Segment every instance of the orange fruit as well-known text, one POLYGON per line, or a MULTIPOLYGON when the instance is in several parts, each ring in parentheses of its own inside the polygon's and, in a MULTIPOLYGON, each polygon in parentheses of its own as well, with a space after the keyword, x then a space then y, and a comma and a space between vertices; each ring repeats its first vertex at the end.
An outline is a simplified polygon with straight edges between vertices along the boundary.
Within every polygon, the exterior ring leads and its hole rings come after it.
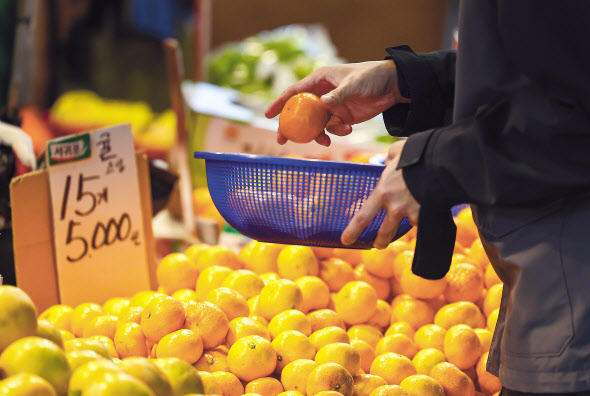
POLYGON ((244 265, 237 255, 230 249, 224 246, 211 246, 201 252, 197 264, 198 269, 201 273, 206 268, 215 265, 227 267, 233 270, 241 269, 244 265))
POLYGON ((463 372, 451 363, 445 362, 441 362, 432 368, 430 372, 430 376, 439 382, 443 388, 446 396, 475 396, 475 388, 471 379, 463 372))
POLYGON ((278 273, 280 277, 285 279, 294 280, 303 276, 316 276, 319 272, 319 264, 317 259, 311 248, 307 246, 290 245, 282 249, 277 259, 278 273))
POLYGON ((359 264, 354 270, 356 280, 364 281, 373 286, 377 292, 378 298, 383 299, 387 299, 391 292, 391 288, 389 280, 379 277, 368 272, 364 264, 359 264))
POLYGON ((250 251, 248 258, 244 260, 246 268, 258 274, 273 272, 278 272, 277 260, 280 253, 284 246, 278 244, 258 242, 255 242, 250 251))
POLYGON ((501 299, 503 290, 503 284, 495 284, 489 289, 483 303, 483 309, 485 316, 489 316, 491 312, 495 309, 500 308, 501 299))
POLYGON ((254 380, 248 383, 245 387, 245 392, 258 394, 262 396, 275 396, 284 391, 283 385, 277 379, 270 377, 262 377, 254 380))
POLYGON ((221 371, 218 371, 211 373, 218 388, 222 396, 241 396, 244 392, 244 388, 242 384, 238 378, 233 374, 229 372, 221 371))
POLYGON ((326 363, 337 363, 344 367, 351 375, 357 375, 360 371, 360 354, 354 347, 347 343, 333 343, 324 346, 318 350, 315 359, 316 363, 320 365, 326 363))
POLYGON ((375 289, 367 283, 362 281, 353 281, 346 284, 337 294, 335 298, 335 309, 342 317, 345 323, 353 325, 363 323, 369 320, 375 314, 377 307, 377 295, 375 289))
POLYGON ((432 307, 435 312, 439 312, 437 311, 448 303, 447 302, 442 294, 434 298, 423 300, 426 302, 432 307))
POLYGON ((196 284, 196 292, 197 300, 204 300, 209 292, 221 286, 226 277, 228 277, 232 272, 231 268, 214 265, 204 269, 199 275, 196 284))
POLYGON ((246 299, 237 291, 224 287, 218 287, 207 294, 206 300, 220 308, 225 314, 228 320, 231 320, 238 317, 244 317, 249 315, 249 308, 246 299))
POLYGON ((279 133, 295 143, 308 143, 312 141, 323 132, 329 118, 329 113, 322 103, 318 96, 311 93, 304 92, 291 96, 285 104, 279 116, 279 133))
POLYGON ((303 312, 294 309, 281 312, 272 318, 269 323, 268 328, 273 338, 277 336, 280 333, 287 330, 296 330, 308 337, 311 333, 311 324, 309 320, 303 312))
POLYGON ((395 276, 391 278, 390 277, 390 282, 391 294, 394 296, 400 295, 405 293, 404 292, 402 288, 400 282, 395 276))
POLYGON ((379 355, 389 352, 392 352, 403 355, 411 359, 413 358, 418 351, 418 349, 413 340, 406 335, 401 333, 398 333, 383 337, 378 343, 375 350, 376 354, 379 355))
POLYGON ((428 324, 419 328, 414 335, 413 339, 418 347, 423 349, 428 348, 435 348, 442 351, 444 347, 444 338, 446 333, 446 329, 438 325, 434 324, 428 324))
POLYGON ((71 315, 71 323, 72 333, 78 337, 82 337, 84 329, 87 323, 93 318, 104 314, 100 305, 93 303, 82 303, 75 307, 71 315))
POLYGON ((341 316, 336 312, 330 309, 321 309, 309 313, 307 316, 310 321, 312 329, 312 333, 323 328, 331 326, 336 326, 345 329, 345 324, 341 316))
POLYGON ((252 269, 248 267, 248 263, 250 259, 252 252, 256 246, 259 242, 255 240, 252 240, 243 246, 238 254, 238 258, 244 263, 245 268, 252 269))
POLYGON ((467 301, 476 302, 481 296, 483 288, 483 276, 480 270, 472 264, 464 263, 452 265, 445 278, 447 282, 447 287, 444 293, 445 298, 448 302, 467 301))
POLYGON ((440 350, 435 348, 427 348, 419 350, 412 360, 412 362, 416 368, 418 374, 423 374, 428 375, 433 367, 439 363, 446 361, 444 353, 440 350))
POLYGON ((414 337, 415 331, 413 327, 407 322, 403 321, 399 321, 395 322, 390 325, 385 333, 386 336, 398 333, 404 334, 411 338, 413 338, 414 337))
POLYGON ((394 265, 393 265, 395 258, 399 253, 395 248, 389 248, 382 249, 377 249, 373 248, 369 250, 362 251, 362 261, 368 272, 376 276, 383 278, 390 278, 394 276, 394 265))
POLYGON ((281 279, 277 273, 271 272, 265 272, 267 273, 260 274, 260 278, 262 279, 265 286, 271 282, 272 281, 277 281, 281 279))
POLYGON ((300 359, 315 359, 316 350, 307 336, 300 332, 295 330, 288 330, 282 332, 275 337, 272 342, 272 345, 277 354, 277 372, 281 372, 288 363, 300 359))
POLYGON ((275 370, 277 361, 277 355, 270 342, 259 336, 253 335, 240 338, 230 347, 227 357, 227 360, 230 371, 243 381, 251 381, 258 378, 269 376, 275 370))
POLYGON ((258 308, 260 315, 269 320, 281 312, 290 309, 297 309, 300 307, 302 300, 302 294, 301 290, 297 284, 290 280, 283 279, 266 284, 259 295, 259 306, 258 308))
POLYGON ((360 325, 355 325, 350 327, 347 332, 350 339, 352 340, 356 339, 361 340, 366 342, 374 348, 376 347, 378 342, 384 336, 379 329, 370 325, 362 324, 360 325))
POLYGON ((320 260, 328 259, 332 257, 333 257, 333 248, 319 247, 313 246, 311 247, 319 261, 320 260))
POLYGON ((413 375, 406 378, 399 385, 411 396, 445 396, 445 393, 441 385, 434 379, 426 375, 419 374, 413 375))
POLYGON ((323 364, 318 364, 310 373, 307 380, 306 391, 307 395, 315 395, 322 391, 335 391, 340 393, 345 396, 353 396, 353 379, 350 373, 342 365, 335 363, 325 363, 323 364))
POLYGON ((129 322, 134 322, 140 325, 141 321, 141 315, 144 308, 140 306, 130 306, 123 309, 121 313, 118 317, 118 325, 129 322))
POLYGON ((182 328, 185 320, 185 311, 182 303, 171 297, 167 297, 152 298, 142 312, 141 321, 141 325, 143 332, 148 340, 156 342, 166 335, 182 328))
POLYGON ((416 374, 416 369, 410 359, 405 356, 398 354, 389 352, 384 354, 379 355, 376 357, 371 365, 370 374, 376 375, 381 377, 390 385, 398 385, 407 377, 416 374))
POLYGON ((201 336, 203 343, 204 349, 211 349, 220 345, 224 342, 229 329, 229 321, 224 311, 215 304, 206 301, 204 302, 191 302, 185 306, 185 320, 184 327, 193 331, 201 336))
POLYGON ((361 374, 354 377, 354 392, 353 390, 354 395, 363 396, 369 396, 373 390, 381 386, 388 385, 383 378, 370 374, 361 374))
POLYGON ((456 237, 456 241, 460 243, 463 246, 471 246, 473 243, 479 236, 477 229, 472 217, 471 210, 468 206, 456 215, 454 219, 457 227, 456 237))
POLYGON ((392 315, 391 322, 402 321, 408 322, 415 329, 429 323, 432 323, 434 319, 434 310, 425 302, 405 294, 396 297, 397 300, 392 301, 392 315))
POLYGON ((447 360, 455 365, 460 369, 467 369, 476 364, 482 353, 480 341, 475 332, 471 327, 463 324, 458 324, 448 329, 444 341, 444 352, 447 360))
POLYGON ((472 244, 466 252, 467 255, 471 261, 475 264, 484 272, 489 262, 489 260, 486 253, 480 238, 476 238, 472 244))
POLYGON ((192 364, 197 362, 201 356, 203 351, 203 343, 200 335, 199 334, 187 329, 182 329, 166 335, 159 340, 156 349, 156 356, 159 358, 175 357, 192 364))
POLYGON ((403 271, 401 276, 400 283, 403 291, 413 297, 425 299, 433 298, 444 292, 447 285, 447 280, 444 278, 436 280, 425 279, 413 273, 411 267, 406 267, 403 271))
POLYGON ((343 260, 338 258, 329 258, 331 259, 324 260, 320 262, 320 272, 319 274, 320 278, 324 280, 328 286, 331 292, 337 292, 347 283, 355 280, 355 275, 353 267, 350 264, 343 260))
POLYGON ((474 330, 480 341, 481 347, 484 352, 489 350, 490 349, 493 336, 493 333, 489 330, 488 329, 476 328, 474 330))
POLYGON ((118 352, 116 350, 114 343, 112 339, 103 335, 94 335, 87 338, 89 340, 93 340, 98 341, 103 344, 112 358, 119 358, 118 352))
POLYGON ((221 371, 230 371, 227 362, 227 354, 216 349, 205 351, 199 359, 194 365, 197 370, 202 371, 210 372, 221 371))
POLYGON ((129 322, 120 325, 117 329, 114 338, 115 349, 121 358, 136 356, 148 357, 148 352, 146 344, 146 339, 140 325, 134 322, 129 322))
POLYGON ((377 309, 375 313, 369 320, 366 324, 382 329, 386 328, 390 325, 391 317, 391 308, 389 304, 385 301, 381 299, 377 301, 377 309))
POLYGON ((485 324, 485 319, 478 307, 474 303, 466 301, 461 301, 446 305, 439 310, 434 318, 434 323, 446 329, 448 329, 457 324, 465 324, 473 328, 482 328, 485 324))
POLYGON ((497 308, 492 311, 489 315, 487 319, 487 327, 490 331, 494 331, 496 326, 499 314, 499 309, 497 308))
POLYGON ((373 347, 366 342, 361 340, 351 340, 350 345, 359 353, 360 357, 360 363, 361 369, 365 372, 369 372, 371 364, 375 357, 375 352, 373 347))
POLYGON ((171 297, 175 298, 183 304, 190 301, 194 301, 194 302, 198 301, 198 299, 196 293, 193 289, 180 289, 173 293, 172 293, 171 297))
POLYGON ((198 243, 190 246, 184 251, 184 255, 194 262, 195 264, 197 263, 201 253, 211 246, 204 244, 198 243))
POLYGON ((257 335, 262 337, 270 341, 271 339, 270 333, 265 326, 258 322, 252 318, 248 317, 240 317, 232 320, 229 324, 229 329, 227 333, 227 344, 231 346, 233 344, 239 339, 243 337, 253 335, 257 335))
POLYGON ((342 328, 335 326, 330 326, 313 332, 310 336, 310 341, 314 347, 318 350, 324 346, 329 344, 338 342, 345 343, 350 341, 349 336, 346 331, 342 328))
POLYGON ((283 369, 280 376, 281 381, 283 386, 286 391, 296 391, 305 394, 306 390, 307 382, 310 373, 316 366, 316 362, 310 359, 297 359, 287 364, 283 369))
POLYGON ((63 342, 74 339, 75 337, 72 333, 66 330, 60 329, 59 329, 62 339, 63 342))
POLYGON ((395 258, 393 262, 394 272, 394 276, 399 282, 405 269, 411 268, 414 254, 412 250, 407 250, 399 253, 395 258))
POLYGON ((326 283, 316 276, 303 276, 295 280, 295 282, 300 288, 302 292, 302 301, 299 309, 303 312, 306 313, 313 310, 320 309, 324 309, 330 304, 330 291, 326 283))
POLYGON ((239 292, 246 300, 259 294, 264 286, 264 282, 253 272, 249 270, 236 270, 227 276, 222 283, 221 286, 232 289, 239 292))
POLYGON ((163 293, 150 290, 145 290, 137 293, 133 295, 130 299, 130 307, 134 307, 138 306, 144 308, 151 300, 153 298, 167 296, 163 293))
POLYGON ((356 266, 362 263, 362 251, 357 249, 348 249, 334 248, 333 251, 333 257, 344 260, 352 266, 356 266))
POLYGON ((485 276, 485 285, 488 289, 492 287, 493 285, 502 283, 501 279, 499 278, 492 265, 488 264, 486 268, 484 278, 485 276))
POLYGON ((72 319, 73 310, 70 306, 60 304, 54 305, 48 308, 39 315, 38 319, 47 321, 52 324, 56 327, 61 330, 66 330, 70 332, 72 331, 71 323, 72 319))
POLYGON ((408 396, 408 394, 401 386, 397 385, 386 385, 378 387, 371 392, 370 396, 408 396))
POLYGON ((178 290, 188 288, 194 288, 199 272, 197 268, 197 264, 182 253, 170 253, 161 260, 157 268, 157 279, 159 284, 164 290, 165 294, 171 294, 178 290))
POLYGON ((83 337, 87 338, 94 335, 103 335, 113 340, 117 327, 117 317, 110 315, 101 315, 93 318, 88 321, 85 325, 83 329, 83 337))
POLYGON ((476 369, 477 377, 479 386, 482 391, 487 394, 490 394, 501 391, 502 386, 499 379, 491 373, 487 371, 486 366, 489 354, 487 352, 482 355, 477 364, 476 369))
POLYGON ((214 377, 211 372, 199 371, 198 373, 201 379, 203 386, 203 394, 208 395, 222 395, 221 389, 218 385, 214 377))

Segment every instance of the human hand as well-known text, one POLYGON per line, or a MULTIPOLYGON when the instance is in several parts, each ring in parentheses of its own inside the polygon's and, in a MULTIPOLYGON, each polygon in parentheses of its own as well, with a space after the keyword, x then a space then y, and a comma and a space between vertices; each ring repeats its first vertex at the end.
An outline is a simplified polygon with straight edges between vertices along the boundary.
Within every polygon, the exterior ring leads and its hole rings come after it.
MULTIPOLYGON (((266 109, 266 117, 273 118, 281 112, 287 100, 292 96, 301 92, 310 92, 320 96, 322 101, 332 116, 326 127, 327 131, 335 135, 342 136, 351 133, 353 124, 365 121, 386 110, 397 103, 408 103, 410 100, 401 96, 398 85, 398 78, 396 66, 393 60, 384 60, 340 65, 320 68, 287 89, 266 109)), ((331 141, 328 135, 324 132, 316 138, 316 142, 322 145, 329 146, 331 141)), ((279 144, 285 144, 288 140, 282 135, 278 133, 277 140, 279 144)))
POLYGON ((401 153, 405 144, 405 139, 392 144, 389 150, 385 168, 375 188, 361 208, 355 215, 342 234, 340 239, 344 245, 352 245, 363 231, 377 215, 382 208, 387 211, 374 243, 374 247, 380 249, 386 248, 392 240, 397 232, 401 220, 406 216, 413 225, 417 224, 420 205, 413 197, 404 181, 401 168, 396 170, 401 153))

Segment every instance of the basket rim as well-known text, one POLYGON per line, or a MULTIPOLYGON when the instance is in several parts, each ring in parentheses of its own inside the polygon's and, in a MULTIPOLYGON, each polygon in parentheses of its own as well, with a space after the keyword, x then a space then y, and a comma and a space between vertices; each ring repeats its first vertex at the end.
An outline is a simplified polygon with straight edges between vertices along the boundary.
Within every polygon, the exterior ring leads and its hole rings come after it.
POLYGON ((217 161, 230 161, 246 163, 298 166, 313 168, 326 167, 347 170, 357 169, 365 171, 369 169, 377 171, 383 171, 386 165, 357 163, 353 162, 321 160, 315 159, 300 159, 261 155, 240 153, 228 153, 201 151, 197 151, 192 155, 196 159, 201 159, 217 161))

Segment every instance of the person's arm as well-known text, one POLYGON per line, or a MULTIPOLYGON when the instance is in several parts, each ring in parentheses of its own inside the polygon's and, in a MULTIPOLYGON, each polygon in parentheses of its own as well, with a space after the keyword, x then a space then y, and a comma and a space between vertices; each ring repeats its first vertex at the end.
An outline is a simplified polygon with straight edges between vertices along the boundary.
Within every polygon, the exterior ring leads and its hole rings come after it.
POLYGON ((411 99, 411 103, 400 103, 384 112, 383 117, 389 133, 395 136, 408 136, 413 133, 432 128, 445 126, 451 124, 454 98, 456 50, 444 50, 428 53, 414 53, 409 46, 403 46, 387 48, 388 55, 386 59, 392 59, 397 66, 400 93, 404 96, 411 99))

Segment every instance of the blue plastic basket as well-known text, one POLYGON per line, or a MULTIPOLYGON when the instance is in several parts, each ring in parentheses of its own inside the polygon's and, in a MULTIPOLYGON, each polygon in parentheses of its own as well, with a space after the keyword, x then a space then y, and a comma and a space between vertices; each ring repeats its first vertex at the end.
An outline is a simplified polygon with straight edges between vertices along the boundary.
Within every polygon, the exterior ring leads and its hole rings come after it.
MULTIPOLYGON (((220 213, 231 226, 250 238, 265 242, 330 247, 367 249, 371 247, 386 213, 382 210, 363 232, 353 246, 343 246, 340 241, 340 235, 374 188, 383 170, 384 165, 376 165, 328 161, 295 159, 243 154, 195 152, 194 157, 206 160, 206 171, 209 190, 214 203, 220 213)), ((401 221, 395 240, 406 233, 412 227, 406 218, 401 221)))

